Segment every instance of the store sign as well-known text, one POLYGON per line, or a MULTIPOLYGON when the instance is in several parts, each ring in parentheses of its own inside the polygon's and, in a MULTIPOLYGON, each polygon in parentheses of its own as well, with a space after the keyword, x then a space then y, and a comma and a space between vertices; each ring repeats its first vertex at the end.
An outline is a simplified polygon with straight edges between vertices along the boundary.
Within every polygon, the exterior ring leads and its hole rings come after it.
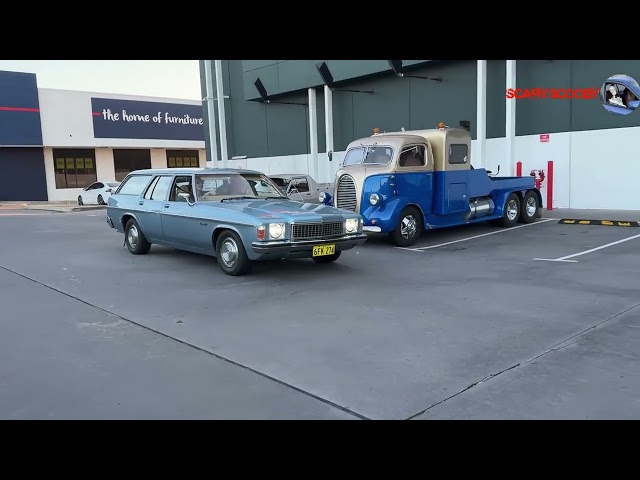
POLYGON ((0 146, 42 146, 43 144, 38 92, 35 74, 0 71, 0 146))
POLYGON ((98 98, 91 98, 94 138, 173 140, 198 141, 205 141, 204 114, 203 107, 199 105, 193 105, 98 98))

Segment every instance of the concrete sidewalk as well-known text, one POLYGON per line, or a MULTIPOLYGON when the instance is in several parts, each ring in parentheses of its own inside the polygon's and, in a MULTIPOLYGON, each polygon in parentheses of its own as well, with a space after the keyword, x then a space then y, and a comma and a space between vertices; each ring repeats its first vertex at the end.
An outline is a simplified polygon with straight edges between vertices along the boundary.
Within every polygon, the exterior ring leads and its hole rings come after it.
POLYGON ((0 210, 4 209, 17 210, 23 209, 28 210, 36 210, 58 212, 67 213, 69 212, 80 211, 103 210, 107 206, 93 205, 78 206, 76 202, 67 201, 63 202, 32 201, 34 202, 0 202, 0 210))
POLYGON ((615 210, 593 209, 554 209, 550 211, 544 209, 543 218, 573 219, 588 220, 630 221, 640 221, 640 210, 615 210))

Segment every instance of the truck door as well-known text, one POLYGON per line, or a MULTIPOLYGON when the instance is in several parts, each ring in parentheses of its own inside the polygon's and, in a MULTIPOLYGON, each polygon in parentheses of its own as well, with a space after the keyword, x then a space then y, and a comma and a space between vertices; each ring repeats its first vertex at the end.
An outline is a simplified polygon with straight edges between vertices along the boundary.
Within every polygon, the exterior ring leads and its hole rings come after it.
POLYGON ((469 200, 468 196, 469 174, 468 149, 467 144, 450 144, 447 153, 445 179, 445 201, 446 213, 454 213, 468 210, 469 200))
POLYGON ((433 190, 433 160, 424 145, 412 145, 404 148, 399 155, 396 173, 396 188, 398 196, 406 198, 419 206, 426 215, 431 214, 432 210, 433 190))

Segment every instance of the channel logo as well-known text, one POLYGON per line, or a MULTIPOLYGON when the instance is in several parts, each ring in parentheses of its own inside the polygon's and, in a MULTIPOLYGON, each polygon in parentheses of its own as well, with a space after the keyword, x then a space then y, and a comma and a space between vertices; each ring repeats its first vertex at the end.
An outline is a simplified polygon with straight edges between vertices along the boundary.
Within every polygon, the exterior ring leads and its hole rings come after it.
POLYGON ((633 112, 640 104, 640 86, 636 80, 628 75, 624 74, 617 74, 609 77, 602 85, 600 89, 600 98, 605 109, 610 112, 619 115, 627 115, 633 112))

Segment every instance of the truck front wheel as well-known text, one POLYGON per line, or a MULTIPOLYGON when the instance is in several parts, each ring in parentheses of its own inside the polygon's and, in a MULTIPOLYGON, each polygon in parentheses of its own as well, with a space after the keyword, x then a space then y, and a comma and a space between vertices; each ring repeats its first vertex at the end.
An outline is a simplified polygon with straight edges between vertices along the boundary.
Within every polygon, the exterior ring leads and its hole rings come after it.
POLYGON ((419 211, 414 207, 407 207, 402 211, 395 229, 389 234, 391 240, 396 246, 403 247, 408 247, 414 244, 421 236, 423 228, 422 221, 422 217, 419 211))
POLYGON ((515 193, 511 193, 507 198, 504 206, 502 219, 500 221, 501 225, 505 227, 511 227, 515 226, 518 222, 520 218, 521 208, 521 204, 519 196, 515 193))

